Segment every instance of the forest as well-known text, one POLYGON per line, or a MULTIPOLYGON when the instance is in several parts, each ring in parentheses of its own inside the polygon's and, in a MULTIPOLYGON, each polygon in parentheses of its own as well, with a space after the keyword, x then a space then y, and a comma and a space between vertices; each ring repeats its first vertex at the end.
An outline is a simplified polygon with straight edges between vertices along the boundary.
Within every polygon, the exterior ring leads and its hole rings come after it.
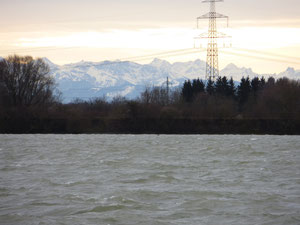
POLYGON ((75 98, 71 103, 63 104, 54 79, 50 75, 50 71, 47 65, 40 59, 34 59, 29 56, 24 57, 15 55, 0 61, 0 133, 88 133, 161 134, 300 134, 300 81, 286 78, 275 79, 271 77, 267 78, 261 77, 243 77, 239 82, 235 82, 232 78, 220 77, 214 81, 210 80, 206 81, 198 79, 186 80, 182 86, 170 89, 166 87, 146 87, 139 97, 133 100, 118 96, 109 101, 104 97, 95 98, 85 101, 75 98))

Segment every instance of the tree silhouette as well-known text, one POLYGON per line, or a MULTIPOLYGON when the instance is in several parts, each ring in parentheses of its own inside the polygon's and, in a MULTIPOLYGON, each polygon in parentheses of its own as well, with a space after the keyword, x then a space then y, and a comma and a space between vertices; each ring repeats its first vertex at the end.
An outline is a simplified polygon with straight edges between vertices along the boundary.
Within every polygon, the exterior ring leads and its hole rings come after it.
POLYGON ((217 95, 224 96, 228 96, 229 90, 229 85, 228 80, 225 76, 223 77, 218 77, 218 78, 215 84, 215 92, 217 95))
POLYGON ((251 91, 251 87, 249 77, 246 78, 246 80, 243 76, 240 83, 240 85, 238 87, 238 98, 240 107, 242 107, 247 101, 249 97, 251 91))
POLYGON ((205 91, 205 85, 203 81, 198 78, 199 79, 194 79, 192 83, 192 88, 194 98, 197 94, 198 94, 205 91))
POLYGON ((15 106, 41 106, 52 103, 58 99, 54 96, 55 84, 54 78, 49 75, 50 70, 47 64, 41 59, 34 60, 32 57, 28 56, 23 57, 21 56, 14 55, 0 61, 0 91, 5 97, 5 101, 8 105, 15 106))
POLYGON ((269 86, 274 86, 275 85, 275 81, 274 77, 269 77, 267 82, 266 85, 269 86))
POLYGON ((222 82, 222 78, 220 77, 218 77, 216 81, 214 86, 215 88, 215 93, 220 96, 223 95, 224 95, 223 85, 222 82))
POLYGON ((207 82, 206 88, 206 92, 210 95, 213 95, 215 92, 214 85, 214 81, 210 80, 212 79, 210 77, 207 82))
POLYGON ((232 77, 231 78, 229 81, 227 93, 227 96, 231 97, 235 97, 236 92, 236 88, 232 77))
POLYGON ((260 88, 260 81, 258 77, 254 77, 251 81, 251 88, 252 92, 257 93, 260 88))
POLYGON ((261 90, 265 87, 266 83, 265 79, 263 76, 260 80, 260 84, 258 85, 260 85, 259 89, 261 90))
POLYGON ((183 99, 187 102, 192 102, 193 98, 193 90, 192 85, 190 81, 191 80, 187 80, 186 82, 185 80, 182 90, 182 95, 183 99))

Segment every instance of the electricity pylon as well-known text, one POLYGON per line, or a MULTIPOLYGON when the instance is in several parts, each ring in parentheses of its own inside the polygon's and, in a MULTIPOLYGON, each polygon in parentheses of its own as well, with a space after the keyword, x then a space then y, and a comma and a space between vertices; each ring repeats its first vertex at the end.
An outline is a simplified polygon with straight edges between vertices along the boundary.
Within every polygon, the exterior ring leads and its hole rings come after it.
POLYGON ((166 92, 167 96, 167 106, 169 103, 169 99, 170 99, 169 95, 170 91, 170 85, 172 85, 172 82, 170 82, 168 75, 167 78, 166 82, 162 83, 165 84, 166 84, 166 90, 167 94, 166 92))
POLYGON ((200 19, 209 19, 209 26, 208 33, 202 34, 198 37, 201 38, 208 38, 207 51, 206 73, 206 77, 207 81, 209 79, 213 80, 217 79, 219 75, 218 60, 218 45, 217 40, 218 38, 222 38, 229 37, 224 34, 219 32, 217 32, 217 18, 226 18, 227 20, 227 28, 228 26, 229 17, 218 13, 216 12, 216 8, 215 3, 218 2, 223 2, 223 0, 203 0, 202 3, 210 3, 210 12, 204 15, 197 18, 197 29, 199 23, 198 23, 200 19))

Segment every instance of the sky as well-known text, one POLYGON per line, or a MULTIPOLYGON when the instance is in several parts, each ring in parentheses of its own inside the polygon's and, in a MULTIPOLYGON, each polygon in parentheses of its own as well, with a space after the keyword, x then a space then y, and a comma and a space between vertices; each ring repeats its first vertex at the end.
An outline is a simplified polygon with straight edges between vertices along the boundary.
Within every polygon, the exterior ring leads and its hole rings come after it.
MULTIPOLYGON (((158 57, 172 62, 193 60, 197 59, 206 60, 205 47, 208 40, 197 41, 193 38, 207 31, 208 21, 204 20, 199 23, 199 29, 197 29, 196 18, 209 11, 209 4, 198 0, 90 0, 0 0, 1 13, 0 18, 0 56, 5 57, 11 54, 30 55, 37 57, 46 57, 56 64, 74 63, 82 60, 87 61, 98 61, 122 59, 164 52, 197 47, 200 51, 189 55, 164 56, 160 54, 158 57)), ((230 63, 245 67, 250 67, 257 73, 278 73, 290 66, 300 70, 300 0, 227 0, 216 4, 217 12, 230 16, 228 29, 224 20, 218 20, 218 30, 232 37, 219 41, 219 64, 221 69, 230 63)), ((148 56, 147 60, 136 61, 140 63, 148 63, 152 60, 148 56)))

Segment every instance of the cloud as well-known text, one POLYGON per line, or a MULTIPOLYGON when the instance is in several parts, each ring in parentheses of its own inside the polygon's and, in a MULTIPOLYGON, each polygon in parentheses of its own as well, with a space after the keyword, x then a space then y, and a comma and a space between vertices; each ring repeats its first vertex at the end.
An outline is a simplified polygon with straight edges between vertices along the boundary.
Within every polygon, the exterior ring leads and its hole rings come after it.
POLYGON ((57 36, 37 38, 20 38, 18 46, 23 47, 85 47, 108 48, 141 48, 160 49, 179 48, 188 46, 191 47, 193 42, 192 41, 195 34, 195 30, 182 28, 170 28, 168 29, 151 29, 129 30, 112 30, 104 32, 82 32, 72 33, 62 36, 57 36))

